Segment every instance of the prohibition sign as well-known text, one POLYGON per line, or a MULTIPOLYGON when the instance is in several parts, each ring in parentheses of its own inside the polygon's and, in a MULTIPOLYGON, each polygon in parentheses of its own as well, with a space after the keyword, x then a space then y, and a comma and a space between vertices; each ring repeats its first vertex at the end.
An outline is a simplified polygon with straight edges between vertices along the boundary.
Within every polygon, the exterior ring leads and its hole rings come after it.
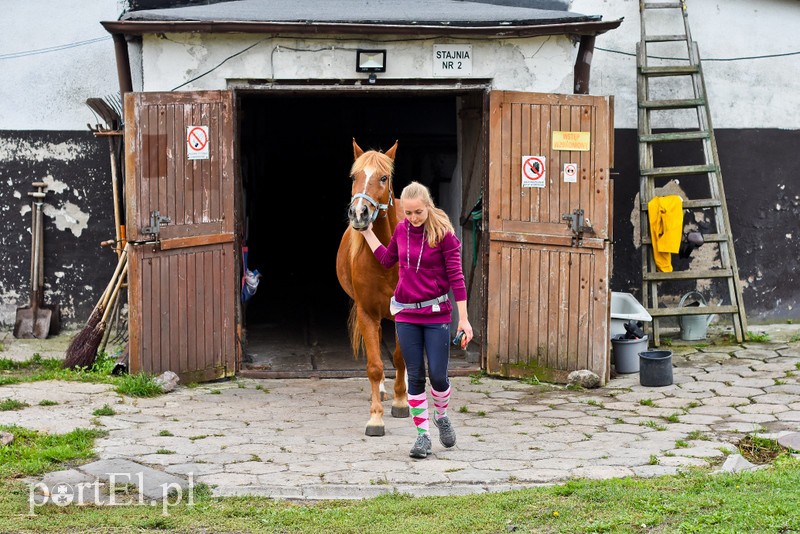
POLYGON ((577 182, 577 163, 564 163, 564 182, 568 182, 575 183, 577 182))
POLYGON ((545 156, 523 156, 522 161, 522 187, 536 187, 541 188, 545 187, 546 179, 546 160, 545 156))
POLYGON ((187 129, 187 156, 189 160, 198 159, 209 159, 209 147, 208 143, 209 139, 207 126, 189 126, 187 129))

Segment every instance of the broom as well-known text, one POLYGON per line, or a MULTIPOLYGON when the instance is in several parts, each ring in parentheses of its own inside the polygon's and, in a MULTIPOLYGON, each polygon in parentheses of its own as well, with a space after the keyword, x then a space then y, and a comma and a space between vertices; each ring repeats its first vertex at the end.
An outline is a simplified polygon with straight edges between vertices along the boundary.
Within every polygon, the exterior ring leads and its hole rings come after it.
MULTIPOLYGON (((128 269, 126 262, 122 270, 117 278, 113 290, 109 295, 106 301, 104 311, 100 320, 92 329, 88 330, 75 349, 73 355, 74 363, 70 362, 70 367, 90 367, 94 364, 99 346, 105 333, 108 317, 114 302, 126 276, 128 269)), ((69 366, 65 360, 65 367, 69 366)))
MULTIPOLYGON (((114 273, 100 299, 90 315, 85 326, 79 333, 74 336, 66 350, 66 356, 63 365, 64 368, 76 368, 91 365, 86 363, 86 356, 81 352, 86 343, 86 338, 92 334, 94 330, 101 320, 105 311, 108 306, 113 289, 122 270, 127 267, 127 255, 128 247, 127 243, 119 258, 117 266, 114 273)), ((93 363, 95 356, 91 354, 91 362, 93 363)))

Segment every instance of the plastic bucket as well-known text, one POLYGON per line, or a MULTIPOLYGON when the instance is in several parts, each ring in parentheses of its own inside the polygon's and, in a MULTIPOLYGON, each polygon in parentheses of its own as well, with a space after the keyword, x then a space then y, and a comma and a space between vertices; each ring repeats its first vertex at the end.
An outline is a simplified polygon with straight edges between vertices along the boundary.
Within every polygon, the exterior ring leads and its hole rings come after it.
POLYGON ((639 353, 647 350, 648 338, 649 337, 645 336, 640 339, 634 339, 616 338, 612 339, 613 359, 616 372, 621 374, 632 373, 636 373, 640 371, 639 353))
POLYGON ((667 386, 673 384, 672 359, 672 351, 666 350, 658 350, 656 351, 646 351, 639 353, 640 383, 642 386, 655 387, 667 386))
MULTIPOLYGON (((690 315, 680 316, 679 320, 680 328, 680 335, 682 340, 693 341, 706 339, 707 335, 707 328, 712 316, 704 313, 697 315, 690 315)), ((693 306, 705 307, 707 304, 706 300, 702 294, 696 291, 691 291, 682 296, 678 306, 683 308, 686 301, 689 297, 694 297, 697 299, 693 306)))

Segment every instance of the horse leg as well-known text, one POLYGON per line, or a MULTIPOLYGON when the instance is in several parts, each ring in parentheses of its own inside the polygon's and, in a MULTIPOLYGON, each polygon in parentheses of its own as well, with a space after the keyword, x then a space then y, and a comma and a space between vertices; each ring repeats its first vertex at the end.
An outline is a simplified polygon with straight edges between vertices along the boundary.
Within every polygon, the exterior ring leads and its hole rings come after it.
POLYGON ((362 335, 367 357, 367 372, 371 388, 371 397, 370 418, 366 427, 366 436, 383 436, 385 432, 383 417, 384 410, 381 401, 380 389, 384 375, 383 365, 381 357, 379 335, 380 322, 370 317, 359 308, 358 313, 358 326, 362 335))
POLYGON ((400 347, 399 341, 396 339, 396 346, 393 355, 393 361, 396 371, 394 390, 395 395, 392 403, 391 416, 398 418, 410 417, 409 407, 407 397, 407 377, 405 364, 400 347))
MULTIPOLYGON (((381 377, 379 388, 380 398, 381 402, 388 400, 390 395, 386 392, 385 383, 385 373, 383 373, 381 377)), ((383 342, 382 337, 383 331, 380 319, 378 321, 378 329, 379 351, 379 355, 382 355, 382 350, 383 342)))

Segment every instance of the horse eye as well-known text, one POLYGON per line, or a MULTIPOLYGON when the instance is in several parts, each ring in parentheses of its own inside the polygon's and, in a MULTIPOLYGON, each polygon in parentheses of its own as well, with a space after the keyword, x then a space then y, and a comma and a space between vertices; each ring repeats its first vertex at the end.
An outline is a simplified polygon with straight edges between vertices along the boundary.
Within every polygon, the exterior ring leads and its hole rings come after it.
POLYGON ((381 183, 385 183, 388 179, 389 178, 385 175, 380 178, 381 183))
POLYGON ((354 183, 355 179, 355 175, 351 175, 350 177, 351 181, 353 181, 354 183))

